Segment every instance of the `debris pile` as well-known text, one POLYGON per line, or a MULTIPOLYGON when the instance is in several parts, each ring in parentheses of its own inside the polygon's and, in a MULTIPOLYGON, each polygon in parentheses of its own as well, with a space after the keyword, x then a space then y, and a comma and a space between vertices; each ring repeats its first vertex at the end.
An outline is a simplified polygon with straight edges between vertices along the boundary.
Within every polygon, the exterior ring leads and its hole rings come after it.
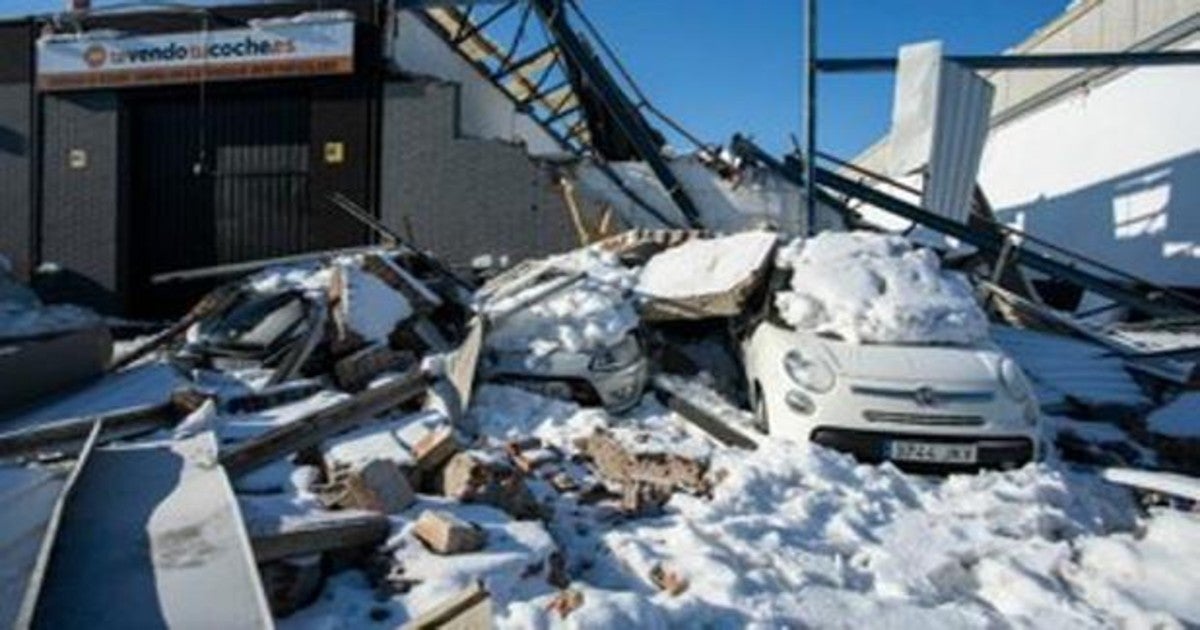
MULTIPOLYGON (((1061 584, 1029 584, 1037 606, 1064 599, 1063 623, 1118 618, 1134 623, 1161 618, 1103 595, 1123 585, 1087 577, 1116 553, 1157 555, 1164 540, 1191 536, 1181 524, 1163 521, 1148 542, 1109 538, 1136 525, 1129 495, 1092 477, 1064 473, 1042 464, 939 483, 906 476, 890 465, 870 467, 825 449, 768 438, 740 394, 715 391, 723 372, 741 388, 734 348, 749 316, 774 303, 796 326, 843 333, 848 340, 973 340, 988 330, 965 282, 942 271, 935 256, 890 236, 829 234, 784 244, 770 231, 728 235, 641 232, 545 260, 522 263, 472 292, 442 268, 407 253, 384 249, 266 270, 216 290, 174 326, 131 347, 107 380, 31 415, 21 430, 0 435, 0 458, 28 468, 103 480, 92 462, 132 465, 135 457, 177 458, 210 491, 198 500, 240 520, 249 544, 235 545, 238 531, 211 532, 213 544, 247 549, 242 578, 257 580, 270 613, 285 627, 375 624, 425 626, 474 620, 518 628, 551 624, 720 625, 820 624, 830 610, 846 610, 848 619, 982 623, 1034 614, 1005 597, 999 585, 1032 571, 1046 573, 1045 553, 1061 555, 1061 584), (848 257, 861 259, 862 275, 833 270, 848 257), (852 288, 852 299, 838 301, 831 287, 838 281, 852 288), (972 604, 950 608, 940 605, 967 595, 972 604), (136 380, 165 369, 170 380, 136 380), (1089 551, 1079 558, 1067 553, 1074 544, 1089 551), (928 558, 904 555, 927 545, 928 558)), ((28 601, 53 593, 57 578, 26 553, 12 583, 51 585, 28 601)), ((46 519, 78 519, 75 503, 97 503, 100 481, 64 490, 65 510, 46 519)), ((193 510, 155 517, 166 534, 203 529, 193 510)), ((154 488, 124 480, 121 490, 152 507, 154 488)), ((1152 422, 1155 431, 1184 425, 1169 408, 1152 422)), ((163 572, 181 560, 153 556, 146 571, 163 572)), ((1185 606, 1169 598, 1170 615, 1192 620, 1185 606)), ((206 556, 197 552, 190 570, 203 573, 206 556)))

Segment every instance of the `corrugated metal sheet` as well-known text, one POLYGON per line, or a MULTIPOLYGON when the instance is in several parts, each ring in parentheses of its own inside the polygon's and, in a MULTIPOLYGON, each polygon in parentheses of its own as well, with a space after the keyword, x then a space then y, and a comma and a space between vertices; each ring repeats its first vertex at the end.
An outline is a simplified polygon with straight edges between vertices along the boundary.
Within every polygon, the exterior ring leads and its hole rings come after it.
POLYGON ((989 118, 994 88, 971 70, 943 60, 940 66, 931 153, 929 157, 927 178, 923 189, 922 204, 927 209, 962 223, 966 223, 978 174, 983 149, 987 138, 989 118))
POLYGON ((941 42, 926 42, 902 47, 899 56, 889 148, 889 171, 893 177, 902 177, 924 166, 926 175, 921 205, 936 213, 959 222, 966 221, 988 127, 988 119, 994 90, 990 84, 970 70, 943 60, 941 42))

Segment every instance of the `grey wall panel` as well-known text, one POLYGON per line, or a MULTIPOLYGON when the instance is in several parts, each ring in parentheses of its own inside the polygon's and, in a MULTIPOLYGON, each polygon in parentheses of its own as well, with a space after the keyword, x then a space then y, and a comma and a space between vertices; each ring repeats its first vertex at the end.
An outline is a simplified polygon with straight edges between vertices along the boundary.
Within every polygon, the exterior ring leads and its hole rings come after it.
POLYGON ((116 297, 122 285, 120 257, 122 242, 120 226, 121 169, 119 96, 110 92, 88 92, 46 96, 44 103, 42 261, 58 263, 66 275, 79 282, 78 298, 102 310, 113 312, 119 307, 116 297), (85 163, 71 163, 72 150, 85 159, 85 163))
POLYGON ((391 228, 412 238, 418 246, 434 252, 456 266, 465 266, 478 255, 507 256, 512 260, 566 250, 577 245, 571 219, 553 180, 552 168, 529 158, 522 146, 495 141, 460 137, 457 131, 457 87, 451 84, 422 80, 386 84, 384 91, 380 193, 381 219, 391 228))
POLYGON ((32 97, 30 85, 22 83, 0 84, 0 254, 9 259, 19 277, 27 277, 33 256, 31 226, 32 204, 30 186, 32 143, 30 135, 31 101, 32 97))

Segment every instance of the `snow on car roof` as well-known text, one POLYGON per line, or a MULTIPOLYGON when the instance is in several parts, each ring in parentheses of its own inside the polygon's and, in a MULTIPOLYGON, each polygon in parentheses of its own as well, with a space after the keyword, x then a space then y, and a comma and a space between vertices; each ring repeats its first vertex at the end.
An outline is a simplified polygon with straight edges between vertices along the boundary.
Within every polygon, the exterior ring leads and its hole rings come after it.
POLYGON ((959 274, 942 269, 938 257, 931 250, 915 247, 903 237, 857 231, 853 232, 824 232, 812 238, 793 240, 778 252, 776 262, 779 267, 792 270, 789 289, 775 293, 775 304, 782 319, 795 328, 821 333, 833 333, 849 341, 869 343, 973 344, 988 338, 987 318, 977 304, 967 280, 959 274))

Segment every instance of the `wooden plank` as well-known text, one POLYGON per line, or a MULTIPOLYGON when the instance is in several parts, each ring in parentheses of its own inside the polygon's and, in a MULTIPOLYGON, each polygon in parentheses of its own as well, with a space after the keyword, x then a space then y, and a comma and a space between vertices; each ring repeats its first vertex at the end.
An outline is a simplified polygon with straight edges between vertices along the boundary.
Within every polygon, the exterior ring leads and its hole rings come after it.
POLYGON ((253 517, 246 523, 256 561, 262 563, 289 557, 301 556, 341 549, 350 549, 378 545, 385 540, 390 530, 388 517, 380 513, 361 510, 342 510, 330 512, 321 512, 303 516, 289 516, 285 518, 263 518, 253 517))
POLYGON ((220 461, 231 478, 237 478, 291 453, 317 444, 327 438, 362 424, 376 416, 414 399, 425 391, 425 378, 418 369, 413 369, 402 376, 362 392, 330 407, 315 412, 305 417, 278 427, 243 443, 221 456, 220 461))
POLYGON ((652 387, 666 396, 668 400, 668 407, 718 441, 728 446, 753 450, 757 448, 758 441, 752 432, 727 422, 708 407, 697 404, 672 386, 670 379, 656 377, 650 381, 652 387))

